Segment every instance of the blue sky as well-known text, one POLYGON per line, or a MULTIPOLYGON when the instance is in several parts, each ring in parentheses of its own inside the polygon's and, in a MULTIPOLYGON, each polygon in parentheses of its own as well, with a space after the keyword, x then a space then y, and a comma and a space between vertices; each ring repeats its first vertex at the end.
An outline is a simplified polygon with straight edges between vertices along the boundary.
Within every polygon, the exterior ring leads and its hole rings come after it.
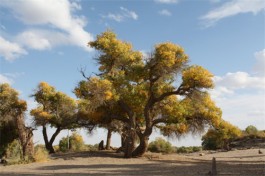
MULTIPOLYGON (((45 81, 71 96, 75 97, 72 91, 82 77, 78 70, 82 67, 86 67, 87 75, 97 71, 97 66, 94 60, 96 52, 87 47, 87 42, 91 41, 98 34, 108 29, 114 30, 120 39, 131 42, 135 49, 139 50, 146 54, 152 51, 154 45, 160 42, 170 41, 183 46, 190 59, 190 63, 204 66, 215 75, 214 79, 216 86, 211 92, 213 98, 223 111, 223 118, 243 129, 249 125, 254 125, 260 129, 265 129, 265 11, 265 0, 233 0, 229 1, 209 0, 194 1, 190 0, 147 0, 143 1, 109 0, 92 1, 68 0, 26 0, 22 1, 8 0, 0 0, 0 83, 7 82, 20 92, 20 97, 28 102, 29 110, 37 105, 29 96, 40 81, 45 81)), ((200 145, 200 136, 195 138, 189 137, 182 141, 171 140, 176 145, 200 145)), ((96 143, 105 137, 105 132, 100 130, 91 137, 86 137, 86 142, 96 143)), ((42 143, 41 132, 36 130, 34 140, 42 143)), ((114 145, 119 145, 117 135, 114 140, 114 145)), ((63 132, 58 138, 67 134, 63 132)))

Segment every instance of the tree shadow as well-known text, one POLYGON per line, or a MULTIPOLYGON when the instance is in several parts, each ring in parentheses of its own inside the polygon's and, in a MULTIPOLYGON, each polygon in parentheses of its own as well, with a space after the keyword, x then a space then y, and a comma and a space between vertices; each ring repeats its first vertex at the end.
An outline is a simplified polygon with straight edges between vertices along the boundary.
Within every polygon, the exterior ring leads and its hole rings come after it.
MULTIPOLYGON (((120 160, 115 163, 115 158, 123 158, 122 154, 117 154, 111 151, 103 151, 98 152, 85 152, 62 154, 57 154, 56 157, 63 159, 74 158, 73 162, 65 164, 59 163, 56 165, 51 165, 52 163, 34 168, 34 170, 30 170, 26 172, 13 173, 12 171, 8 172, 0 173, 0 175, 15 176, 13 175, 32 176, 43 175, 50 176, 48 175, 69 176, 78 176, 91 175, 100 176, 104 175, 113 176, 132 176, 136 175, 155 176, 167 175, 168 176, 208 176, 212 166, 212 162, 211 159, 196 157, 183 158, 176 155, 172 157, 164 156, 155 159, 139 158, 139 164, 137 159, 129 160, 124 159, 124 163, 120 160), (93 157, 101 157, 100 161, 103 164, 93 164, 93 161, 89 163, 81 163, 75 164, 74 160, 78 157, 82 157, 86 158, 93 157), (109 164, 104 163, 104 157, 114 158, 113 162, 109 164)), ((228 155, 228 157, 216 157, 216 162, 218 175, 223 176, 223 175, 230 176, 265 176, 265 160, 257 161, 258 160, 252 161, 240 160, 240 158, 233 158, 228 155)))

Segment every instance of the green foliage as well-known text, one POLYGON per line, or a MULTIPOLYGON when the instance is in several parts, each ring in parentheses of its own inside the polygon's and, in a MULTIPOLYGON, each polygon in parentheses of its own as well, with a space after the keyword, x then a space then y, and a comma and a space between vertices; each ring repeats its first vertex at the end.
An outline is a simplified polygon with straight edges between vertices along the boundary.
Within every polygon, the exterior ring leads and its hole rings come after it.
POLYGON ((21 114, 27 109, 27 105, 25 101, 19 99, 18 95, 19 95, 17 91, 14 89, 8 84, 0 84, 0 136, 0 154, 4 152, 5 151, 7 146, 14 140, 19 138, 18 134, 18 130, 17 126, 16 121, 17 116, 21 114))
POLYGON ((19 140, 15 140, 9 144, 6 151, 6 156, 7 158, 11 158, 14 159, 12 158, 22 159, 22 148, 20 143, 19 140))
POLYGON ((228 147, 230 142, 238 137, 242 135, 242 131, 240 129, 225 121, 223 121, 214 129, 209 129, 206 134, 202 137, 202 143, 203 149, 215 150, 216 149, 223 149, 228 147))
POLYGON ((258 133, 258 129, 254 126, 252 125, 250 125, 246 127, 245 132, 249 135, 257 135, 258 133))
POLYGON ((167 141, 162 138, 156 138, 156 140, 150 143, 149 142, 148 149, 149 151, 154 152, 170 153, 171 153, 175 152, 174 148, 171 144, 171 143, 167 141))
POLYGON ((179 153, 190 153, 197 152, 202 150, 202 147, 198 146, 191 146, 187 147, 183 146, 181 147, 177 147, 176 152, 179 153))
MULTIPOLYGON (((86 149, 82 136, 78 134, 75 131, 69 138, 69 150, 72 151, 82 151, 86 149)), ((66 137, 64 137, 60 140, 59 145, 59 150, 63 152, 69 151, 68 150, 68 138, 66 137)))
POLYGON ((89 145, 91 144, 87 145, 86 146, 87 150, 90 151, 98 151, 98 148, 99 144, 89 145))
POLYGON ((35 162, 43 162, 48 161, 49 157, 49 154, 44 145, 36 145, 34 148, 34 155, 33 157, 35 162))

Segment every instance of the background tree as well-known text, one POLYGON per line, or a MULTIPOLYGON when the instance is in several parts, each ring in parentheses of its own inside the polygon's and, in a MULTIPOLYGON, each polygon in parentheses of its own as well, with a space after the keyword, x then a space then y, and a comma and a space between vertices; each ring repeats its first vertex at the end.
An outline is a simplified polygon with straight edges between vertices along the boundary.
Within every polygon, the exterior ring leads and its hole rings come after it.
POLYGON ((24 112, 27 110, 27 105, 25 101, 19 99, 17 91, 10 87, 10 85, 6 84, 0 84, 0 105, 1 103, 0 110, 0 127, 2 135, 0 135, 1 144, 0 142, 1 147, 0 148, 4 148, 9 143, 14 140, 18 138, 22 147, 22 151, 23 157, 27 156, 32 157, 34 152, 33 143, 33 132, 32 134, 33 129, 25 126, 24 112))
POLYGON ((247 135, 253 135, 253 136, 257 135, 258 131, 258 130, 255 126, 251 125, 250 125, 246 127, 245 131, 247 135))
POLYGON ((72 151, 81 151, 85 149, 85 144, 83 139, 82 136, 75 132, 69 137, 69 149, 68 146, 68 137, 64 137, 61 139, 59 143, 59 147, 60 151, 65 152, 69 150, 72 151))
POLYGON ((107 106, 111 111, 110 120, 116 119, 124 123, 126 134, 126 146, 125 157, 140 156, 144 154, 147 149, 149 136, 151 135, 154 127, 158 127, 162 131, 164 135, 174 135, 178 136, 190 132, 201 132, 206 125, 218 124, 221 116, 221 110, 217 108, 206 91, 213 87, 212 74, 201 66, 194 65, 188 67, 188 57, 185 53, 182 47, 169 42, 156 45, 152 55, 146 60, 139 51, 134 51, 131 44, 117 39, 116 34, 111 31, 107 31, 97 36, 95 41, 90 42, 89 46, 99 51, 99 56, 96 58, 100 66, 98 76, 92 77, 80 82, 74 91, 78 97, 86 100, 88 109, 92 112, 107 106), (136 133, 141 143, 135 149, 133 146, 136 133))
POLYGON ((229 150, 229 145, 231 141, 241 136, 242 135, 242 131, 237 127, 223 120, 219 125, 214 128, 210 128, 207 132, 202 138, 202 143, 203 149, 215 150, 216 149, 224 149, 229 150))
POLYGON ((42 131, 45 143, 46 149, 51 153, 55 153, 54 149, 52 145, 56 137, 60 132, 61 130, 74 128, 76 124, 76 117, 77 105, 74 99, 70 98, 65 94, 56 90, 55 88, 44 82, 40 82, 38 86, 33 95, 32 95, 38 103, 38 107, 34 109, 29 113, 34 117, 34 121, 36 126, 42 126, 42 131), (49 126, 57 129, 56 130, 49 140, 48 138, 47 131, 47 125, 51 125, 49 126))

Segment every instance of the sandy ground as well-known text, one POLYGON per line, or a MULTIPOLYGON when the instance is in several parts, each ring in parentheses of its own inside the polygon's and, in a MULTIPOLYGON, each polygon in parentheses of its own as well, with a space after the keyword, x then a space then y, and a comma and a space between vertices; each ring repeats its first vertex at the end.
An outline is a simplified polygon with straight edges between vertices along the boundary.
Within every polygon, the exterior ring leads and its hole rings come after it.
POLYGON ((157 176, 161 175, 170 176, 200 176, 207 175, 211 169, 211 161, 214 156, 216 159, 218 175, 247 176, 265 176, 265 149, 262 149, 263 154, 258 154, 258 149, 250 149, 246 150, 240 150, 225 152, 207 153, 201 157, 198 153, 183 155, 173 154, 167 155, 148 153, 142 158, 124 159, 121 154, 117 154, 109 151, 97 152, 85 152, 77 153, 57 154, 52 157, 50 161, 42 163, 35 163, 23 165, 0 166, 0 175, 19 175, 26 176, 45 175, 78 176, 93 175, 97 176, 101 175, 118 176, 144 175, 145 176, 157 176))

